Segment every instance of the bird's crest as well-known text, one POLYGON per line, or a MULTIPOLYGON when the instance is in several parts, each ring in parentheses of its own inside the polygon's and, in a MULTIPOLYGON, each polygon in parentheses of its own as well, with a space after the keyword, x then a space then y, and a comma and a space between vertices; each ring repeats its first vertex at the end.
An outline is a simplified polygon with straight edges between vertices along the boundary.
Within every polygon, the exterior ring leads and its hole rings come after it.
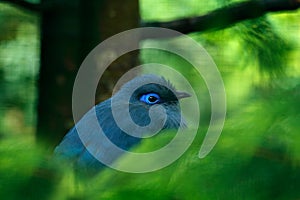
POLYGON ((152 74, 148 74, 144 75, 136 77, 130 81, 124 84, 121 88, 124 89, 130 89, 130 86, 133 85, 144 85, 146 83, 153 83, 162 85, 168 88, 172 91, 175 92, 176 90, 173 84, 168 80, 161 76, 160 78, 159 76, 152 74))

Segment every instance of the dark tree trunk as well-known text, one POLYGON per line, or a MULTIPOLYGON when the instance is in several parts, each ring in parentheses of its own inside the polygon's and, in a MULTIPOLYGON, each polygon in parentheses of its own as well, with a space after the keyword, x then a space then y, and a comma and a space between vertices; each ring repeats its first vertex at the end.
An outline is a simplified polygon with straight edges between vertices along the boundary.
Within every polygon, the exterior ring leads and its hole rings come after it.
MULTIPOLYGON (((82 39, 83 39, 81 51, 82 50, 81 55, 85 57, 92 49, 102 41, 116 34, 126 30, 139 27, 139 7, 138 0, 116 0, 112 1, 106 0, 102 1, 96 0, 90 0, 88 4, 83 0, 82 1, 83 14, 82 19, 82 39), (96 8, 102 8, 100 10, 96 8)), ((99 89, 96 95, 96 102, 102 101, 110 97, 111 93, 116 81, 128 70, 133 67, 138 63, 137 51, 123 56, 122 56, 113 63, 109 67, 100 80, 99 89)))
MULTIPOLYGON (((73 85, 76 75, 81 63, 85 57, 95 46, 108 37, 125 30, 132 28, 138 27, 139 19, 139 11, 138 0, 116 0, 112 1, 106 0, 92 0, 88 1, 80 0, 74 0, 70 1, 61 1, 55 2, 55 6, 42 12, 41 34, 41 65, 39 82, 38 119, 37 139, 42 142, 45 142, 53 146, 58 143, 70 127, 73 126, 72 109, 72 93, 73 85)), ((131 54, 124 59, 120 59, 111 66, 100 81, 104 83, 101 88, 101 99, 108 97, 111 93, 111 89, 118 77, 136 64, 137 58, 136 54, 131 54)), ((45 0, 41 3, 49 4, 52 0, 45 0)))

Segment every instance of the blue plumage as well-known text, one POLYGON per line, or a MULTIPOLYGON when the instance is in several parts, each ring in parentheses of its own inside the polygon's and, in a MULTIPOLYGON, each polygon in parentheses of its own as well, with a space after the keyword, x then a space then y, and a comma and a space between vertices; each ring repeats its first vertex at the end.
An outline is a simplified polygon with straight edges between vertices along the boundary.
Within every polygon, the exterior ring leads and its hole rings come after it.
MULTIPOLYGON (((151 123, 151 119, 149 115, 149 111, 152 107, 159 106, 163 106, 167 117, 164 121, 162 110, 154 110, 154 116, 159 123, 157 126, 161 125, 163 129, 176 129, 184 125, 181 115, 178 99, 190 96, 189 94, 176 91, 174 87, 167 81, 163 78, 158 77, 154 75, 143 75, 135 78, 127 83, 111 98, 97 105, 83 116, 83 117, 67 134, 59 145, 55 148, 55 155, 57 158, 67 160, 71 162, 76 170, 89 174, 93 174, 99 171, 105 166, 97 160, 87 149, 83 144, 78 134, 79 129, 89 141, 86 145, 91 147, 96 154, 105 158, 111 156, 111 162, 117 159, 120 155, 110 155, 111 145, 102 142, 98 145, 102 145, 102 151, 98 151, 97 145, 91 145, 96 139, 96 133, 100 131, 93 125, 92 112, 96 111, 97 120, 104 133, 110 141, 120 148, 127 150, 139 143, 142 139, 128 134, 119 128, 116 122, 116 116, 113 116, 112 108, 112 104, 117 107, 117 120, 124 122, 129 119, 122 116, 126 111, 126 105, 129 105, 129 111, 131 119, 137 126, 145 127, 151 123)), ((129 131, 134 133, 139 132, 132 127, 129 131)), ((154 130, 150 129, 145 131, 150 133, 154 130)))

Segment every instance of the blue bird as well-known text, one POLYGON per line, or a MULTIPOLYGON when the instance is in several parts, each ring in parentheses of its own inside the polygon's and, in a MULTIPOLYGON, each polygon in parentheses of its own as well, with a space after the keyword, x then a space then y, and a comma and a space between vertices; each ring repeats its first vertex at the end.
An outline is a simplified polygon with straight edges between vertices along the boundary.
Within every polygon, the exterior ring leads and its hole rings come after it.
POLYGON ((97 155, 105 159, 109 158, 110 162, 114 162, 121 155, 112 153, 112 146, 103 141, 98 144, 94 144, 97 140, 97 135, 100 130, 92 124, 95 120, 92 119, 92 111, 96 112, 97 121, 106 137, 114 144, 118 147, 124 150, 128 150, 139 143, 146 134, 152 134, 158 126, 161 130, 168 129, 177 129, 181 126, 185 126, 184 120, 181 116, 180 106, 178 100, 190 96, 188 93, 178 91, 172 86, 170 82, 161 77, 150 74, 148 75, 139 76, 124 84, 118 92, 110 98, 95 106, 83 116, 81 120, 68 132, 61 142, 55 149, 55 157, 65 160, 72 164, 75 170, 87 174, 95 174, 101 170, 105 165, 100 162, 92 155, 88 149, 92 149, 97 155), (88 141, 84 145, 78 133, 79 131, 88 141), (114 116, 112 106, 116 106, 117 113, 114 116), (118 124, 118 119, 125 126, 121 129, 118 124), (136 126, 130 126, 129 120, 132 120, 136 126), (160 105, 163 109, 152 109, 160 105), (125 115, 129 110, 130 119, 125 115), (144 128, 143 132, 139 132, 139 127, 144 128), (97 149, 100 145, 102 149, 97 149), (153 122, 151 117, 155 118, 153 122))

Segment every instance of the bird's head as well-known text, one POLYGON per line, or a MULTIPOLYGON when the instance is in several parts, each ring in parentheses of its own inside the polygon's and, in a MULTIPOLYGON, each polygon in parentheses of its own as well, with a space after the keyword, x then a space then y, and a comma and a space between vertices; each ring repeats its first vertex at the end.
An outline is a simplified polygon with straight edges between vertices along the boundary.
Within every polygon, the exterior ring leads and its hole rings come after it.
POLYGON ((157 119, 161 119, 161 123, 164 123, 161 129, 176 129, 181 126, 185 126, 184 120, 181 115, 181 112, 179 103, 179 99, 185 98, 190 96, 190 94, 183 92, 177 91, 173 85, 168 81, 161 77, 154 75, 144 75, 135 78, 125 84, 120 90, 113 98, 118 98, 120 103, 121 103, 124 96, 127 96, 129 101, 129 112, 133 122, 139 126, 146 126, 151 123, 151 118, 149 114, 150 110, 155 110, 152 116, 157 119), (152 109, 160 106, 164 109, 152 109))

